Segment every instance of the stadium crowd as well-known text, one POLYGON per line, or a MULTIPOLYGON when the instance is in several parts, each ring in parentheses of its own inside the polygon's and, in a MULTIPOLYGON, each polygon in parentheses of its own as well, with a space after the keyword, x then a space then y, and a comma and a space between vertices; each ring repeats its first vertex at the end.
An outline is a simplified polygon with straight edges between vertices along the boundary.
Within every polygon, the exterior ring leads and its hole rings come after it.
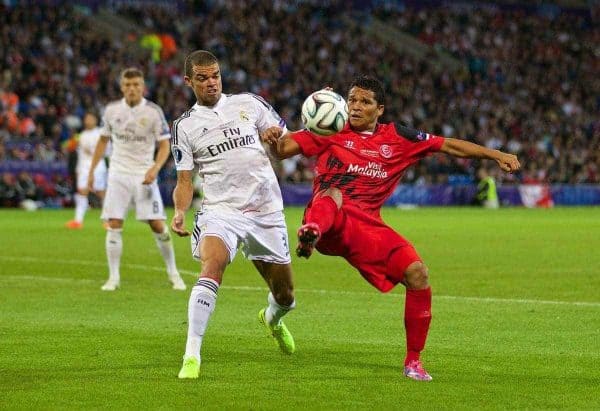
MULTIPOLYGON (((213 51, 221 61, 228 92, 250 91, 265 97, 287 121, 290 129, 300 128, 299 110, 305 97, 319 87, 330 86, 345 95, 348 82, 358 73, 372 73, 384 79, 389 97, 383 121, 398 121, 444 136, 465 139, 520 155, 526 167, 520 175, 495 175, 500 183, 543 181, 549 183, 600 183, 600 79, 600 29, 589 12, 566 12, 550 15, 514 8, 466 6, 430 7, 389 7, 390 2, 373 2, 373 9, 348 8, 344 1, 329 1, 327 8, 307 2, 253 0, 249 2, 221 1, 155 4, 145 8, 130 2, 111 2, 117 14, 139 24, 140 31, 170 37, 180 51, 201 48, 213 51), (428 45, 448 52, 465 67, 456 71, 442 65, 431 53, 422 59, 400 54, 393 48, 362 33, 362 29, 374 16, 428 45)), ((102 30, 94 30, 94 14, 86 15, 67 3, 57 7, 37 3, 17 6, 0 5, 0 199, 4 205, 29 197, 59 205, 68 200, 68 188, 62 202, 51 200, 61 196, 74 179, 48 165, 69 162, 83 114, 89 109, 101 113, 106 102, 118 98, 118 72, 125 67, 135 65, 147 74, 148 98, 162 106, 170 122, 187 109, 192 102, 192 93, 182 82, 181 61, 171 46, 169 55, 148 58, 152 51, 130 54, 128 46, 141 40, 133 32, 112 40, 102 30), (20 179, 34 181, 35 192, 18 188, 20 179)), ((404 184, 444 183, 456 174, 472 181, 477 165, 469 160, 450 160, 443 156, 434 156, 406 174, 404 184)), ((290 159, 276 165, 282 181, 303 182, 312 180, 311 160, 290 159)), ((172 166, 167 166, 162 179, 173 181, 172 166)))

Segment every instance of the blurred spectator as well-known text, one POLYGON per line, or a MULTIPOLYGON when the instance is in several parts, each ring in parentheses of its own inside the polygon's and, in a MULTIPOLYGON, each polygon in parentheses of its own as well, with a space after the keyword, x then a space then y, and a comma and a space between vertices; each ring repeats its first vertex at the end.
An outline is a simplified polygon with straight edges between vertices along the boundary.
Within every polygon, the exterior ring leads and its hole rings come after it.
POLYGON ((151 57, 154 63, 158 63, 161 59, 161 52, 163 45, 161 39, 158 34, 152 33, 146 33, 141 37, 140 42, 140 47, 151 50, 151 57))
POLYGON ((41 200, 40 194, 30 174, 24 171, 20 173, 19 172, 15 186, 17 191, 19 200, 21 201, 27 199, 36 201, 41 200))
POLYGON ((177 54, 177 47, 175 39, 172 35, 167 33, 163 33, 158 35, 161 42, 160 57, 161 60, 169 60, 177 54))
POLYGON ((14 207, 18 206, 19 202, 19 198, 17 189, 16 184, 16 180, 12 174, 7 172, 3 172, 1 176, 0 181, 0 205, 3 207, 14 207))
POLYGON ((482 167, 477 172, 478 183, 477 188, 477 193, 473 203, 486 208, 495 209, 499 207, 499 203, 495 180, 493 176, 491 176, 486 168, 482 167))

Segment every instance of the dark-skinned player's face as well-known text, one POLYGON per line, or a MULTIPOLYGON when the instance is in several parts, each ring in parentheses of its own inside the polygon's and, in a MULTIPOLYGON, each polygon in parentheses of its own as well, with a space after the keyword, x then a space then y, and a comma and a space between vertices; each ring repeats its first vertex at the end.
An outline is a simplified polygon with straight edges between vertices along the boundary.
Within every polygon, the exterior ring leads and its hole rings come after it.
POLYGON ((356 131, 374 131, 378 118, 383 114, 384 106, 378 103, 375 98, 375 94, 373 91, 360 88, 355 86, 350 89, 347 100, 349 113, 349 120, 351 128, 356 131))
POLYGON ((215 63, 211 65, 205 66, 194 65, 192 68, 192 77, 185 76, 184 79, 187 85, 192 88, 199 104, 207 106, 213 106, 217 103, 221 96, 222 90, 222 83, 219 65, 215 63))

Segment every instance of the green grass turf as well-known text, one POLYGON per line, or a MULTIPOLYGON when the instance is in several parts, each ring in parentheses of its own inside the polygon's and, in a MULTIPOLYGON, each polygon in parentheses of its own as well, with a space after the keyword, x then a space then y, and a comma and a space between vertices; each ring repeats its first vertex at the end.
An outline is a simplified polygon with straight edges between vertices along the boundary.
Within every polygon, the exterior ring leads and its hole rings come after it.
MULTIPOLYGON (((71 210, 33 212, 0 210, 0 408, 71 409, 107 408, 222 409, 600 409, 600 208, 559 208, 551 210, 504 209, 497 211, 462 208, 435 208, 410 210, 384 209, 384 218, 414 243, 429 267, 434 294, 434 319, 423 361, 435 380, 431 383, 417 383, 401 376, 404 347, 403 312, 404 288, 382 295, 370 286, 341 259, 316 255, 308 261, 293 259, 298 308, 285 319, 297 342, 295 356, 282 356, 257 323, 257 313, 266 301, 266 287, 251 265, 239 255, 228 269, 204 343, 200 380, 180 381, 176 378, 185 344, 188 293, 169 289, 159 255, 147 226, 130 219, 125 224, 121 290, 111 294, 99 291, 106 276, 104 234, 95 209, 88 214, 84 231, 68 231, 61 225, 73 215, 71 210)), ((190 257, 189 240, 175 238, 177 260, 187 284, 192 285, 199 266, 190 257)), ((287 213, 292 248, 302 210, 290 207, 287 213)))

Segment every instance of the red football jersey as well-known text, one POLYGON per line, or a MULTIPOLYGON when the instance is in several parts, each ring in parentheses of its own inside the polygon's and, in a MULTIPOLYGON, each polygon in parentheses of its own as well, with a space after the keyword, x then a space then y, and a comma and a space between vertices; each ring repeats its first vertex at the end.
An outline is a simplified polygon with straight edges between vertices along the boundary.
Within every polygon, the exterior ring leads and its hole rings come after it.
POLYGON ((350 203, 370 214, 379 215, 379 211, 386 200, 393 192, 405 169, 414 163, 432 153, 440 150, 445 138, 414 130, 394 123, 378 124, 373 134, 358 133, 350 129, 348 124, 341 132, 329 137, 322 137, 305 130, 293 133, 292 137, 299 145, 305 157, 317 156, 313 194, 333 186, 341 190, 345 204, 350 203))

